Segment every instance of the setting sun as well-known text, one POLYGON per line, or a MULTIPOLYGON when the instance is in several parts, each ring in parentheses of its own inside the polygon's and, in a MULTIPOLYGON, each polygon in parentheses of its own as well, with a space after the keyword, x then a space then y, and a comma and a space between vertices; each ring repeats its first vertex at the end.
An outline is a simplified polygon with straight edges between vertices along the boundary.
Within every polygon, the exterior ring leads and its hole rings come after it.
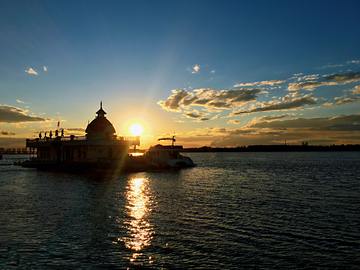
POLYGON ((139 124, 135 124, 131 126, 130 130, 133 135, 137 136, 141 134, 143 130, 142 126, 139 125, 139 124))

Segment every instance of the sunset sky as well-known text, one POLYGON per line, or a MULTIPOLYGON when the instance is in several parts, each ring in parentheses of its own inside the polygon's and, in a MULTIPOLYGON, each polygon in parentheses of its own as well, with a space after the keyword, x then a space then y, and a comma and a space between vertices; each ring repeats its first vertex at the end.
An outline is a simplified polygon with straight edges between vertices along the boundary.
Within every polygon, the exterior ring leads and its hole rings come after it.
POLYGON ((158 137, 176 133, 177 142, 187 147, 210 146, 236 146, 258 144, 298 144, 307 141, 310 145, 360 144, 360 1, 185 1, 136 1, 19 1, 1 0, 0 8, 0 147, 24 147, 26 138, 37 137, 39 132, 55 130, 59 121, 66 135, 83 135, 88 122, 93 120, 101 102, 118 135, 130 135, 130 127, 136 123, 143 127, 140 149, 155 144, 158 137))

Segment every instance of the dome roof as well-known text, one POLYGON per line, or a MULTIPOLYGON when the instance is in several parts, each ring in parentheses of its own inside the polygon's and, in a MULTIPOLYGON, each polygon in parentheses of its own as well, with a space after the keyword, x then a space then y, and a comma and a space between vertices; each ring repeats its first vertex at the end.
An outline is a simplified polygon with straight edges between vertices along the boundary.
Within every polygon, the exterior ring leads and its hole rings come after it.
POLYGON ((100 109, 95 113, 97 113, 97 117, 89 124, 88 125, 85 131, 86 133, 99 132, 114 133, 116 132, 113 126, 109 120, 108 121, 104 115, 107 113, 102 109, 102 101, 100 104, 100 109))
POLYGON ((89 124, 88 125, 85 132, 87 133, 96 132, 101 132, 114 133, 116 132, 111 122, 104 117, 100 117, 98 116, 89 124))

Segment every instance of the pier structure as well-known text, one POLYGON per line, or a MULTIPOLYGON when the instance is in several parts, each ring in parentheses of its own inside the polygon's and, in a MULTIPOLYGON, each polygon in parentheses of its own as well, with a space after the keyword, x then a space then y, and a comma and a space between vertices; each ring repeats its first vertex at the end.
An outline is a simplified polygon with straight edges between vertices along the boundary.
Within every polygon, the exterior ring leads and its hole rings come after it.
POLYGON ((85 136, 79 136, 71 135, 67 137, 62 133, 60 137, 58 133, 52 138, 47 137, 43 138, 29 139, 26 140, 26 146, 32 151, 36 151, 36 162, 41 163, 62 163, 66 162, 81 163, 108 163, 127 156, 129 147, 133 146, 140 145, 140 136, 117 136, 115 133, 115 129, 110 121, 105 116, 106 112, 102 108, 102 103, 99 110, 96 113, 97 115, 95 119, 87 125, 85 132, 85 136))

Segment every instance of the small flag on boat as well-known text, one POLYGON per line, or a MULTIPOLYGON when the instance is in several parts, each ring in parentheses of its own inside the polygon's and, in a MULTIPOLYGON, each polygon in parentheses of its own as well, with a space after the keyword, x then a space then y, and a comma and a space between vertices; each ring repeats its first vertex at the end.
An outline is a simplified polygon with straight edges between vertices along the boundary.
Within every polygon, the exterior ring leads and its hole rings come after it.
POLYGON ((60 121, 58 121, 57 127, 59 127, 60 121))

